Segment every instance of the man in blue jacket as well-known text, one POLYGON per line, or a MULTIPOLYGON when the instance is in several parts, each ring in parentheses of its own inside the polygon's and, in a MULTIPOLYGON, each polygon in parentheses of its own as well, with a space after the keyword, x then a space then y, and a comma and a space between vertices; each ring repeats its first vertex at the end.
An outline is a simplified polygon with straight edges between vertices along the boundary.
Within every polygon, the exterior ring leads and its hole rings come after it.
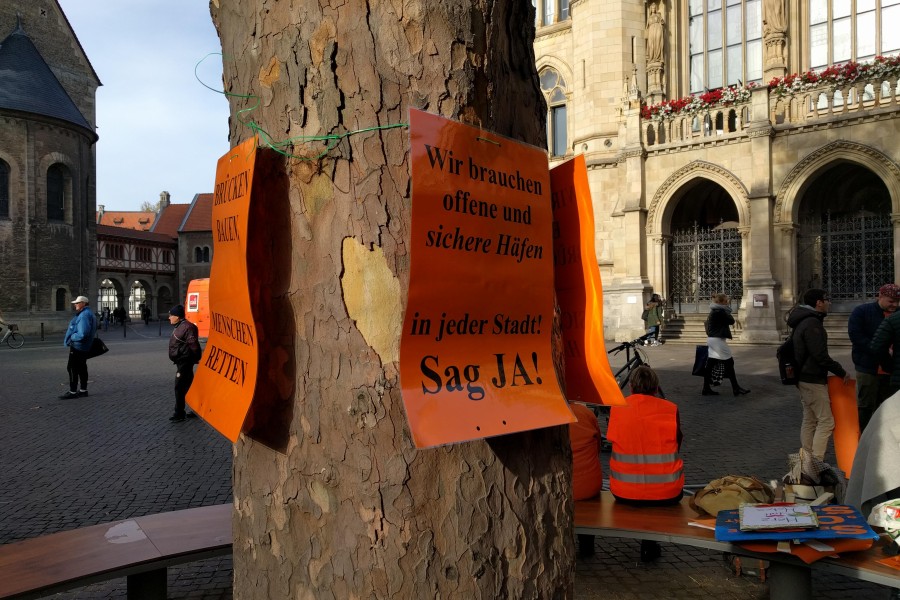
POLYGON ((856 371, 858 416, 860 432, 864 430, 875 411, 885 399, 891 395, 890 374, 880 368, 878 356, 870 350, 869 346, 881 322, 896 311, 900 302, 900 286, 893 284, 885 284, 879 290, 877 300, 855 307, 848 320, 848 334, 852 344, 852 360, 856 371))
POLYGON ((71 303, 76 313, 70 322, 64 338, 64 346, 69 347, 69 357, 67 365, 69 380, 70 390, 59 397, 63 399, 70 399, 88 395, 87 384, 88 378, 87 357, 97 331, 97 322, 93 313, 88 305, 89 301, 86 296, 79 296, 71 303))

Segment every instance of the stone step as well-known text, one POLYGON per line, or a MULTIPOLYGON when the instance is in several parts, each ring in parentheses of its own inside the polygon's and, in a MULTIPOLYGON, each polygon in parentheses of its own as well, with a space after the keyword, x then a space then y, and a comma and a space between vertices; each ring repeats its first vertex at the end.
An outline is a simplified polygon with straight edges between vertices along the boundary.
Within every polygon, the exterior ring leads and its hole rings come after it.
MULTIPOLYGON (((696 344, 704 344, 707 338, 704 324, 706 315, 688 314, 690 315, 676 315, 663 325, 660 336, 663 341, 671 343, 696 344)), ((847 347, 851 346, 847 331, 847 323, 850 313, 832 313, 824 321, 830 347, 847 347)), ((740 341, 741 324, 739 320, 732 328, 732 333, 736 338, 729 343, 736 345, 742 345, 746 343, 740 341)), ((752 345, 759 345, 757 342, 752 345)))

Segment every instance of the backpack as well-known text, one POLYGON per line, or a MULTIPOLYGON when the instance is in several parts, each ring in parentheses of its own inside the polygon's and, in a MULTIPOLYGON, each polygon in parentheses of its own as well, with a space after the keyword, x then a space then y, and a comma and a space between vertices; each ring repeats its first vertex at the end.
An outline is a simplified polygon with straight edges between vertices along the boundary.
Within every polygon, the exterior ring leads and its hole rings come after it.
POLYGON ((757 478, 752 476, 729 475, 712 481, 690 498, 689 505, 700 515, 707 513, 714 516, 721 510, 737 509, 743 503, 770 503, 774 501, 774 492, 771 487, 757 478))
POLYGON ((792 332, 784 342, 780 345, 776 351, 776 357, 778 361, 779 374, 783 385, 796 385, 800 382, 798 378, 799 372, 799 366, 796 361, 794 345, 792 332))

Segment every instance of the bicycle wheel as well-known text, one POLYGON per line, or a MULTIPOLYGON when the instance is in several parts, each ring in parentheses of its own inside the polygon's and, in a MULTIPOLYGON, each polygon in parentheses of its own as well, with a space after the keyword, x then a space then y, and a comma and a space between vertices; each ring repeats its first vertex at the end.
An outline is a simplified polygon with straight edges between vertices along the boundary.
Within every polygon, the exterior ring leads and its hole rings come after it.
POLYGON ((12 332, 6 340, 9 347, 15 349, 20 348, 24 344, 25 340, 24 336, 16 332, 12 332))

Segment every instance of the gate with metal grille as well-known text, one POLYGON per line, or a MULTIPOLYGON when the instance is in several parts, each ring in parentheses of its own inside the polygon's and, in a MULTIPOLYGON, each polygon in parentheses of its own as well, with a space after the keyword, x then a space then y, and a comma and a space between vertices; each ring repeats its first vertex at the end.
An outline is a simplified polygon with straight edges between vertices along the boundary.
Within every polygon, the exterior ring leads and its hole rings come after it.
POLYGON ((711 295, 720 292, 728 294, 734 303, 743 296, 742 277, 742 241, 740 233, 736 228, 702 228, 696 225, 691 228, 673 232, 670 248, 670 302, 679 313, 702 313, 708 311, 711 295))
POLYGON ((861 212, 856 214, 835 216, 828 212, 824 214, 809 214, 802 217, 798 237, 798 294, 809 288, 822 288, 828 291, 832 299, 834 310, 849 310, 852 305, 873 298, 882 284, 894 281, 893 232, 890 215, 861 212))

